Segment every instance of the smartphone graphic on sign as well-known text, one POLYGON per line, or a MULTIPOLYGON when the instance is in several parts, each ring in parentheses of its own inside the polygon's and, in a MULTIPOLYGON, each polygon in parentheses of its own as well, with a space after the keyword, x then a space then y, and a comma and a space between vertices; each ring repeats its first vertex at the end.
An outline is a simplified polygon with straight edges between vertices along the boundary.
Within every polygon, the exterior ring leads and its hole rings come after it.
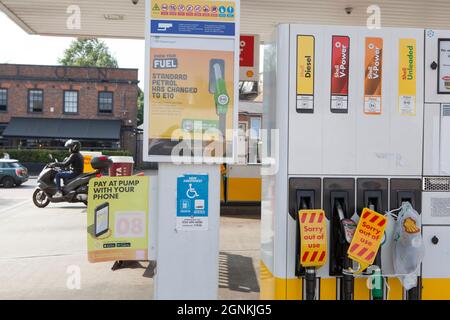
POLYGON ((96 207, 94 212, 95 218, 94 226, 95 230, 95 237, 99 237, 101 235, 105 233, 109 230, 109 203, 106 202, 96 207))

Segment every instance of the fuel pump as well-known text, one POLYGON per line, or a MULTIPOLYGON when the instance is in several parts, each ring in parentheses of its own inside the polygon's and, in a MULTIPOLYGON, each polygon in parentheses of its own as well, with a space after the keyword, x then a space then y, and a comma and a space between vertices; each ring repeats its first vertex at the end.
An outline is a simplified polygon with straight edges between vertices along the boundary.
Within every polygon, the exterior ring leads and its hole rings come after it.
POLYGON ((337 287, 336 292, 339 300, 354 300, 354 279, 353 275, 343 272, 352 266, 352 261, 347 256, 348 247, 352 237, 352 233, 355 229, 356 224, 351 219, 355 211, 355 180, 350 178, 326 178, 324 181, 324 211, 329 214, 330 224, 330 251, 329 272, 331 276, 337 277, 337 287))
POLYGON ((289 212, 296 222, 296 242, 295 275, 304 279, 304 289, 305 300, 315 300, 317 297, 317 286, 316 267, 302 267, 300 244, 300 210, 310 210, 308 209, 320 208, 321 186, 321 179, 307 178, 301 179, 295 178, 291 178, 289 182, 290 208, 289 212))
MULTIPOLYGON (((373 273, 371 275, 371 300, 383 300, 384 296, 384 287, 385 283, 382 275, 381 262, 381 250, 379 250, 376 256, 374 264, 372 269, 373 273)), ((368 199, 367 203, 368 203, 367 207, 371 210, 379 212, 380 204, 381 197, 373 197, 368 199)))
MULTIPOLYGON (((305 270, 305 284, 306 300, 313 300, 315 299, 316 289, 316 276, 315 267, 306 267, 305 270)), ((310 196, 304 196, 302 197, 300 192, 300 209, 298 214, 297 215, 299 218, 300 214, 301 210, 313 209, 311 208, 312 204, 311 200, 312 192, 310 196)), ((301 257, 299 255, 299 260, 300 260, 301 257)), ((301 261, 299 261, 299 262, 301 266, 301 261)), ((307 194, 311 192, 307 192, 306 192, 307 194)), ((300 219, 298 218, 297 218, 298 221, 300 219)))
MULTIPOLYGON (((409 202, 414 209, 420 214, 422 205, 422 191, 422 183, 421 179, 391 179, 390 188, 390 209, 393 210, 399 208, 403 202, 409 202)), ((406 300, 421 300, 421 279, 419 275, 416 288, 405 291, 404 296, 406 300)))
MULTIPOLYGON (((388 209, 388 179, 380 178, 357 178, 357 211, 360 216, 365 208, 369 208, 369 209, 382 214, 388 209)), ((370 298, 373 300, 380 300, 384 299, 385 285, 385 280, 382 274, 382 261, 381 248, 377 254, 373 265, 365 272, 370 276, 372 284, 371 283, 370 298)))
POLYGON ((450 255, 448 250, 450 238, 450 109, 449 81, 447 71, 449 63, 448 47, 450 36, 450 30, 444 30, 426 29, 425 34, 424 77, 424 101, 423 164, 423 180, 422 205, 412 204, 413 208, 421 215, 422 228, 421 232, 425 243, 425 256, 422 262, 420 276, 417 288, 421 291, 417 294, 407 291, 407 299, 417 298, 439 300, 450 300, 450 255))
POLYGON ((354 278, 352 274, 344 272, 352 267, 352 261, 345 253, 348 249, 349 244, 350 244, 356 229, 356 223, 352 220, 345 217, 344 210, 341 201, 337 200, 335 203, 335 210, 337 211, 341 226, 340 239, 339 243, 343 244, 344 255, 343 260, 343 273, 341 289, 341 296, 342 300, 354 300, 354 295, 353 293, 354 289, 354 278))
POLYGON ((348 251, 347 250, 348 257, 352 259, 357 264, 357 268, 348 270, 356 275, 361 274, 366 270, 366 275, 372 276, 372 285, 378 285, 372 289, 372 299, 380 300, 383 299, 383 286, 382 281, 381 268, 375 264, 375 260, 380 248, 385 232, 387 221, 386 216, 375 211, 369 208, 364 208, 362 212, 355 232, 348 251))
MULTIPOLYGON (((359 234, 355 231, 352 241, 366 242, 355 252, 350 252, 345 229, 352 229, 355 225, 349 221, 361 213, 359 206, 370 211, 370 215, 385 224, 386 217, 368 208, 372 208, 381 213, 390 209, 389 181, 397 179, 412 180, 422 177, 423 110, 424 98, 421 91, 424 75, 422 63, 424 56, 423 50, 424 34, 422 29, 385 28, 378 30, 369 30, 363 27, 351 27, 281 24, 276 27, 271 41, 266 44, 264 71, 267 79, 264 83, 264 129, 276 131, 278 136, 268 135, 268 146, 273 146, 272 141, 279 141, 277 148, 263 163, 276 164, 276 173, 262 176, 262 208, 261 265, 262 273, 261 290, 263 298, 302 299, 308 290, 308 299, 312 294, 306 287, 306 269, 299 259, 300 255, 298 210, 305 206, 297 197, 298 193, 314 190, 311 180, 316 179, 319 192, 315 192, 313 208, 323 208, 327 218, 329 260, 324 267, 316 268, 316 297, 323 299, 366 299, 371 296, 364 279, 356 276, 371 265, 380 265, 375 271, 377 282, 384 273, 387 284, 391 264, 383 257, 389 253, 382 250, 382 262, 375 261, 385 229, 369 221, 365 224, 373 227, 372 231, 366 229, 359 234), (383 179, 382 188, 368 184, 357 197, 357 182, 361 178, 368 182, 383 179), (376 78, 370 76, 376 63, 379 73, 376 78), (405 70, 409 72, 407 77, 402 77, 405 70), (279 280, 273 287, 273 278, 279 280), (329 82, 330 86, 318 85, 329 82), (394 95, 390 88, 395 85, 394 95), (353 261, 359 262, 360 269, 353 261)), ((379 299, 382 293, 373 291, 372 298, 379 299)), ((420 211, 420 205, 415 197, 415 208, 420 211)), ((429 228, 430 232, 438 234, 438 230, 429 228)), ((406 191, 411 188, 399 188, 406 191)))
MULTIPOLYGON (((304 283, 305 299, 308 300, 315 300, 318 296, 316 288, 317 288, 316 269, 321 267, 326 263, 327 249, 327 232, 325 215, 323 210, 319 209, 301 209, 298 213, 300 224, 300 235, 301 239, 300 262, 301 266, 305 268, 305 279, 304 283)), ((301 205, 306 207, 306 202, 301 205)))

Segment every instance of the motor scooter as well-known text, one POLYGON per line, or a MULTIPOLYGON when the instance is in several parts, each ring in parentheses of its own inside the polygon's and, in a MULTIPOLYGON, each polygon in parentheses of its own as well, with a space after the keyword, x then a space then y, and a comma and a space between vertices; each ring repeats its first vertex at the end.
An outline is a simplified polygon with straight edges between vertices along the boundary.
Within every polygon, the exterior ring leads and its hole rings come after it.
MULTIPOLYGON (((91 165, 94 170, 94 172, 84 173, 72 179, 64 179, 64 184, 62 188, 63 197, 53 197, 57 191, 55 180, 56 174, 62 170, 54 165, 57 159, 53 162, 46 165, 42 170, 37 179, 37 187, 33 194, 33 202, 37 207, 42 208, 46 207, 51 202, 57 203, 62 202, 67 202, 72 203, 77 202, 81 202, 87 205, 88 199, 88 187, 89 181, 93 178, 101 176, 101 172, 111 166, 112 162, 110 158, 106 156, 96 156, 91 161, 91 165)), ((51 159, 54 158, 50 155, 51 159)))

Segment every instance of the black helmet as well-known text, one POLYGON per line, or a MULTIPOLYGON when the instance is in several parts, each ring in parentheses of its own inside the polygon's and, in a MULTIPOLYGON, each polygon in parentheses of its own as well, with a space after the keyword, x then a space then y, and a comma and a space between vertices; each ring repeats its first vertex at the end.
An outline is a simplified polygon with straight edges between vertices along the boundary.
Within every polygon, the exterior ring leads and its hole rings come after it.
POLYGON ((71 139, 67 141, 66 140, 65 147, 68 147, 70 152, 73 153, 79 152, 81 148, 81 143, 77 140, 73 140, 71 139))

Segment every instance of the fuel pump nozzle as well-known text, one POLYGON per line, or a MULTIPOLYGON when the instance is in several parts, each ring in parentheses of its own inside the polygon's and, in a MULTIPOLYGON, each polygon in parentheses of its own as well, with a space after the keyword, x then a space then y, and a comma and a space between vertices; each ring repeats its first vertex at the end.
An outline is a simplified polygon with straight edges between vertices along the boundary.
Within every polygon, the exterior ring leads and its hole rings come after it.
POLYGON ((341 290, 341 300, 353 300, 354 294, 354 279, 353 275, 346 272, 345 271, 352 268, 352 260, 348 257, 346 253, 349 245, 352 240, 357 225, 354 221, 350 219, 345 217, 345 213, 341 201, 337 200, 335 202, 335 209, 337 212, 339 217, 341 228, 341 243, 343 243, 343 262, 342 269, 343 273, 341 290))
MULTIPOLYGON (((316 292, 316 268, 314 267, 306 267, 305 270, 305 294, 306 300, 315 300, 316 292)), ((309 202, 304 196, 300 201, 300 210, 304 210, 311 209, 312 207, 311 199, 308 198, 309 202)))
MULTIPOLYGON (((383 300, 384 294, 384 280, 382 275, 382 271, 380 266, 381 264, 381 255, 379 250, 375 259, 375 264, 369 267, 367 270, 370 274, 371 280, 371 296, 372 300, 383 300)), ((370 210, 377 211, 376 205, 377 201, 374 199, 369 199, 368 207, 370 210)))
MULTIPOLYGON (((405 295, 406 300, 420 300, 421 298, 421 279, 419 276, 417 279, 417 285, 414 287, 408 290, 406 290, 405 295)), ((407 204, 414 208, 416 202, 414 198, 414 193, 412 192, 407 192, 403 191, 405 192, 398 192, 400 193, 399 198, 400 198, 398 202, 402 205, 401 206, 397 211, 401 211, 403 206, 407 204)))
POLYGON ((352 219, 346 218, 345 217, 343 206, 339 200, 336 200, 335 208, 338 214, 341 225, 341 229, 343 232, 344 239, 347 244, 350 244, 353 238, 354 233, 356 229, 356 224, 352 219))
POLYGON ((228 109, 229 101, 229 97, 227 91, 226 86, 223 75, 223 64, 217 62, 212 63, 212 67, 214 74, 215 84, 214 93, 214 97, 216 109, 216 113, 219 115, 227 113, 228 109))
POLYGON ((309 200, 308 203, 305 198, 301 198, 300 205, 300 210, 306 210, 311 208, 311 204, 309 200))
POLYGON ((225 61, 221 59, 211 59, 210 62, 210 78, 209 89, 210 93, 214 94, 214 100, 216 112, 219 118, 219 124, 218 128, 222 136, 224 149, 223 153, 225 156, 226 150, 226 116, 228 111, 230 99, 229 95, 227 91, 225 80, 225 61))

